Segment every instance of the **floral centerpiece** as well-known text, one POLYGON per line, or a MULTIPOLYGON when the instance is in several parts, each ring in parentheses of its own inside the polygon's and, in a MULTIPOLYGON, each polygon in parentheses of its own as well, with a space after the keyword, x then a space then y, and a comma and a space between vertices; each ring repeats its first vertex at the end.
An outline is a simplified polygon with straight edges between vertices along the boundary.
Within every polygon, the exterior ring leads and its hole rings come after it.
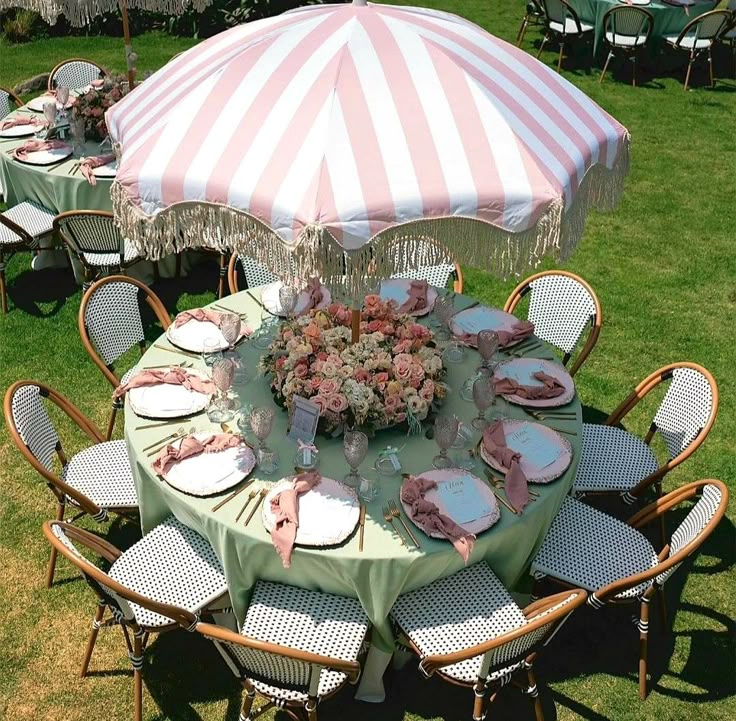
POLYGON ((312 310, 306 314, 281 324, 269 351, 261 360, 261 369, 271 377, 271 386, 277 402, 291 411, 293 396, 306 397, 320 408, 320 430, 328 433, 338 431, 345 425, 372 430, 408 422, 410 429, 419 427, 437 401, 444 397, 447 389, 443 382, 445 374, 440 350, 434 346, 432 332, 407 315, 399 314, 395 303, 382 301, 378 295, 366 296, 361 323, 361 337, 357 343, 351 344, 351 309, 335 302, 323 310, 312 310))
POLYGON ((95 81, 86 92, 77 96, 74 100, 72 106, 72 118, 84 118, 86 138, 93 140, 102 140, 107 137, 108 131, 104 116, 107 110, 126 95, 127 79, 122 76, 108 76, 100 81, 95 81))

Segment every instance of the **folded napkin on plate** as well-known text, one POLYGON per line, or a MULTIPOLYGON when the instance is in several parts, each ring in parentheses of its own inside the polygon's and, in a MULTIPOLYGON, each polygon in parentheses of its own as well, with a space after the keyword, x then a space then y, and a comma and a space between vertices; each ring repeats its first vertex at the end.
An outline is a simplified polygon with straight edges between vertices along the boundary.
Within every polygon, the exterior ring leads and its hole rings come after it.
POLYGON ((203 308, 199 308, 191 310, 185 311, 178 314, 174 322, 175 327, 179 327, 192 320, 195 320, 199 322, 211 322, 219 328, 223 314, 215 311, 203 308))
POLYGON ((207 394, 215 393, 215 386, 212 381, 204 379, 181 368, 174 367, 167 370, 144 370, 129 379, 127 383, 119 385, 113 393, 113 399, 117 399, 124 395, 126 391, 135 388, 163 384, 180 385, 192 391, 207 394))
POLYGON ((80 170, 82 174, 86 179, 90 185, 95 186, 97 182, 97 179, 93 172, 95 168, 101 167, 115 161, 115 154, 106 154, 97 156, 87 157, 82 160, 80 164, 80 170))
POLYGON ((32 140, 27 142, 23 145, 15 149, 13 154, 16 159, 21 160, 26 160, 29 154, 35 152, 66 147, 66 143, 62 141, 58 140, 43 141, 39 140, 32 140))
POLYGON ((424 280, 412 280, 410 283, 407 300, 398 308, 399 312, 404 313, 410 313, 424 310, 427 306, 427 299, 428 283, 424 280))
POLYGON ((19 116, 21 115, 5 119, 0 125, 0 130, 6 130, 17 126, 28 125, 33 125, 37 127, 46 126, 48 122, 39 118, 27 116, 19 116))
POLYGON ((321 478, 320 474, 314 470, 297 475, 291 488, 287 488, 274 496, 270 502, 271 510, 274 515, 275 520, 271 535, 272 542, 282 560, 283 568, 289 568, 291 564, 291 557, 299 524, 298 513, 298 497, 309 491, 320 482, 321 478))
POLYGON ((308 299, 303 311, 302 314, 306 313, 311 310, 318 307, 323 300, 323 294, 321 282, 318 277, 311 277, 308 282, 305 291, 308 295, 308 299))
POLYGON ((204 453, 216 453, 242 445, 242 440, 239 436, 232 434, 214 434, 201 441, 191 435, 185 436, 178 447, 169 444, 159 452, 153 463, 153 470, 160 475, 165 475, 174 464, 184 459, 204 453))
MULTIPOLYGON (((519 342, 532 335, 534 331, 534 324, 530 321, 517 321, 510 331, 502 330, 496 330, 499 341, 499 347, 503 348, 513 343, 519 342)), ((459 340, 475 345, 477 344, 477 334, 473 333, 463 333, 458 336, 459 340)))
POLYGON ((521 468, 521 455, 508 447, 506 443, 503 421, 498 420, 484 429, 482 440, 485 451, 504 469, 505 475, 504 489, 509 502, 517 511, 521 511, 529 502, 527 479, 521 468))
POLYGON ((553 398, 557 397, 565 393, 565 386, 556 378, 541 371, 539 371, 533 374, 533 378, 540 381, 543 385, 522 385, 515 380, 510 378, 499 378, 494 380, 494 384, 495 392, 500 395, 514 395, 529 400, 535 400, 553 398))
POLYGON ((418 525, 428 534, 438 532, 451 542, 466 564, 473 549, 475 536, 456 523, 449 517, 440 513, 438 506, 424 498, 427 492, 437 487, 436 481, 410 475, 403 484, 401 490, 401 497, 404 502, 409 505, 409 513, 413 521, 418 525))

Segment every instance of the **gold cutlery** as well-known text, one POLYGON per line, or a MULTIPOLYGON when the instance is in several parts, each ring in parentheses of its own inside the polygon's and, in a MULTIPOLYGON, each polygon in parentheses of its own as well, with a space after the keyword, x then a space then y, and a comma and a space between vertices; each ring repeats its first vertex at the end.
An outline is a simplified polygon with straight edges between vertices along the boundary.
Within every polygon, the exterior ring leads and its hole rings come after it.
POLYGON ((184 360, 179 363, 170 363, 158 365, 144 367, 143 370, 149 370, 166 368, 177 367, 177 366, 184 369, 192 368, 193 366, 192 361, 184 360))
POLYGON ((359 524, 360 528, 359 533, 359 551, 362 552, 364 545, 364 534, 365 524, 366 508, 364 504, 361 504, 360 507, 359 524))
POLYGON ((498 501, 508 510, 515 515, 520 515, 520 513, 515 509, 501 496, 499 494, 495 489, 491 488, 492 492, 498 501))
POLYGON ((274 317, 278 317, 278 315, 272 312, 267 308, 263 304, 260 300, 255 297, 249 290, 246 290, 246 294, 262 309, 274 317))
POLYGON ((187 355, 195 358, 199 358, 199 355, 192 352, 176 348, 171 348, 157 344, 153 344, 153 348, 166 351, 171 353, 187 355))
POLYGON ((184 428, 182 425, 177 430, 168 436, 157 441, 143 448, 142 451, 145 452, 163 443, 164 444, 175 437, 179 434, 183 432, 184 428))
MULTIPOLYGON (((249 494, 245 502, 239 511, 235 518, 235 522, 238 522, 240 518, 243 514, 252 499, 257 495, 258 495, 259 491, 255 489, 252 489, 249 494)), ((246 523, 247 526, 247 520, 246 523)))
MULTIPOLYGON (((503 489, 505 492, 505 479, 496 475, 489 469, 484 469, 485 474, 491 483, 495 488, 503 489)), ((539 498, 539 493, 529 488, 528 492, 533 501, 539 498)))
POLYGON ((183 426, 178 429, 178 431, 171 436, 159 442, 156 447, 146 453, 148 457, 155 455, 159 452, 166 446, 180 439, 183 439, 188 434, 194 433, 196 430, 193 426, 188 430, 183 426))
POLYGON ((384 507, 383 510, 384 519, 390 524, 393 531, 400 538, 401 542, 404 547, 408 548, 408 545, 405 540, 403 536, 399 531, 394 525, 393 520, 393 515, 387 507, 384 507))
POLYGON ((420 545, 416 538, 401 515, 400 511, 395 502, 392 500, 388 502, 387 507, 392 516, 400 521, 406 531, 408 536, 414 544, 417 549, 420 545))
POLYGON ((210 306, 214 309, 219 312, 227 313, 239 316, 242 319, 247 319, 247 314, 224 306, 220 304, 214 303, 210 306))
POLYGON ((163 427, 169 425, 179 419, 172 419, 172 420, 136 426, 133 430, 140 430, 154 428, 163 427))
POLYGON ((258 495, 257 500, 253 508, 247 518, 244 524, 246 526, 248 525, 251 519, 261 504, 263 500, 267 493, 267 489, 263 488, 258 495))
POLYGON ((212 513, 218 510, 245 490, 249 485, 249 483, 246 483, 239 489, 231 493, 212 507, 212 513))

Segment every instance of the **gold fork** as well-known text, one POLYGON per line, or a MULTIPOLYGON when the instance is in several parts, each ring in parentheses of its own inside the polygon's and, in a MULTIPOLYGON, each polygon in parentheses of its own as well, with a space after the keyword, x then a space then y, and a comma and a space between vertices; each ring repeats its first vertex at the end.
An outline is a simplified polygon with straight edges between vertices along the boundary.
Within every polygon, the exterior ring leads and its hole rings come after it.
POLYGON ((393 524, 393 515, 388 508, 389 507, 385 507, 381 510, 383 510, 384 519, 391 525, 392 529, 400 539, 403 546, 409 548, 403 536, 393 524))
POLYGON ((387 507, 392 516, 400 521, 406 531, 408 536, 414 544, 417 549, 420 545, 416 538, 401 515, 400 511, 395 502, 392 500, 388 502, 387 507))
POLYGON ((184 431, 184 427, 180 426, 178 429, 167 436, 158 440, 143 448, 141 452, 146 452, 162 444, 164 444, 174 439, 181 433, 184 431))
POLYGON ((235 522, 239 521, 240 518, 246 509, 250 502, 259 492, 256 488, 250 491, 245 502, 236 516, 235 522))
POLYGON ((263 488, 258 495, 258 498, 253 508, 248 516, 245 521, 244 525, 248 525, 251 519, 261 504, 264 498, 267 493, 267 489, 263 488))

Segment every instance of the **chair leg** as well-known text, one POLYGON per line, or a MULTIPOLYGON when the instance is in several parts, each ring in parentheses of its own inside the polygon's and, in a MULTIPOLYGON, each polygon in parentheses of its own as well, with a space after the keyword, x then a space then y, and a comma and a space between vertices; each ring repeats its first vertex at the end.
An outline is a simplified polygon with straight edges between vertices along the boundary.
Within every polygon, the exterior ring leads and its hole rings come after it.
POLYGON ((7 314, 7 300, 6 289, 5 266, 4 254, 0 253, 0 302, 3 315, 7 314))
POLYGON ((246 680, 243 682, 244 690, 239 721, 250 721, 250 715, 256 694, 254 689, 250 681, 246 680))
MULTIPOLYGON (((46 587, 49 588, 53 585, 57 555, 56 549, 52 547, 46 574, 46 587)), ((65 510, 65 502, 57 502, 57 512, 55 518, 58 521, 63 521, 65 510)))
POLYGON ((562 38, 560 42, 560 48, 559 52, 557 68, 557 72, 560 73, 561 71, 562 62, 564 49, 564 37, 562 38))
POLYGON ((532 699, 534 707, 536 721, 544 721, 543 711, 535 676, 531 664, 527 670, 528 686, 527 693, 532 699))
POLYGON ((528 16, 525 15, 518 33, 517 34, 517 47, 521 47, 529 22, 528 20, 528 16))
POLYGON ((544 47, 549 38, 548 34, 545 33, 545 35, 543 38, 538 51, 536 58, 539 59, 543 50, 544 47))
POLYGON ((142 634, 134 634, 133 643, 133 652, 130 656, 131 663, 133 668, 134 694, 134 721, 142 721, 142 679, 143 653, 142 634))
POLYGON ((609 51, 608 55, 604 64, 601 75, 599 79, 599 84, 602 84, 610 61, 613 55, 613 51, 609 51))
POLYGON ((639 661, 639 694, 641 700, 645 700, 647 696, 647 666, 648 644, 649 616, 649 598, 645 597, 641 603, 640 618, 639 625, 640 639, 639 644, 640 648, 639 661))
POLYGON ((636 56, 635 52, 632 56, 632 65, 633 69, 632 74, 632 87, 636 87, 637 76, 636 70, 637 66, 636 65, 636 56))
POLYGON ((712 56, 711 47, 709 47, 707 53, 707 58, 709 70, 710 83, 710 87, 713 88, 715 84, 713 68, 712 56))
POLYGON ((310 697, 305 704, 305 708, 307 715, 308 721, 317 721, 317 699, 313 697, 310 697))
POLYGON ((484 679, 478 678, 473 688, 475 697, 473 712, 473 721, 481 721, 485 718, 486 708, 486 702, 487 686, 484 679))
POLYGON ((115 425, 118 406, 116 401, 113 401, 110 415, 107 428, 106 435, 106 439, 107 441, 111 440, 115 425))
POLYGON ((224 295, 225 281, 227 273, 227 259, 224 253, 221 252, 219 255, 219 270, 218 293, 218 299, 222 299, 224 295))
POLYGON ((106 606, 103 601, 99 601, 92 624, 92 628, 81 667, 80 677, 83 678, 87 675, 88 667, 91 659, 103 618, 105 612, 106 606))
POLYGON ((688 66, 686 73, 686 77, 684 86, 684 90, 687 91, 688 89, 691 72, 693 61, 694 63, 694 54, 691 50, 688 66))

